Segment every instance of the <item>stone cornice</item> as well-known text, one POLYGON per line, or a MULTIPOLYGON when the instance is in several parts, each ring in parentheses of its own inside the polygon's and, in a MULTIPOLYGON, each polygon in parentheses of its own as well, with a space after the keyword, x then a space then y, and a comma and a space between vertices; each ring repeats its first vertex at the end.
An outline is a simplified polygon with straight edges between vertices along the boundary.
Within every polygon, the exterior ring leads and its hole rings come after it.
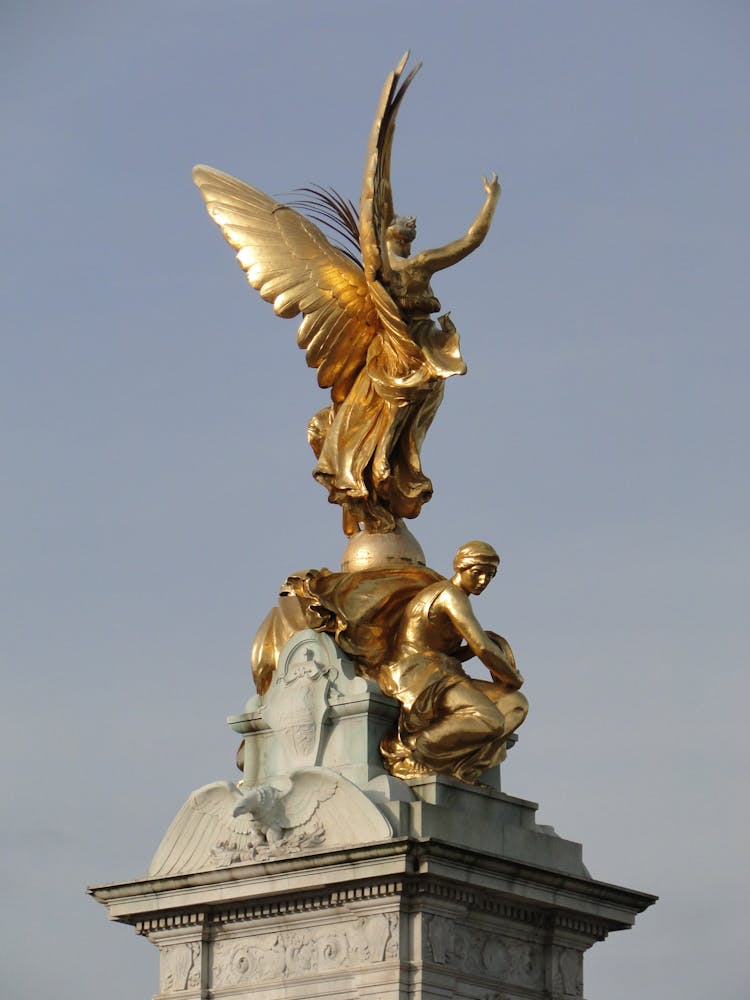
POLYGON ((398 838, 345 850, 326 851, 178 876, 91 887, 88 892, 108 907, 111 919, 133 924, 139 933, 189 926, 261 919, 315 909, 322 910, 390 896, 413 901, 424 897, 541 927, 559 927, 597 940, 613 930, 631 926, 636 916, 655 901, 655 896, 458 847, 432 839, 398 838))

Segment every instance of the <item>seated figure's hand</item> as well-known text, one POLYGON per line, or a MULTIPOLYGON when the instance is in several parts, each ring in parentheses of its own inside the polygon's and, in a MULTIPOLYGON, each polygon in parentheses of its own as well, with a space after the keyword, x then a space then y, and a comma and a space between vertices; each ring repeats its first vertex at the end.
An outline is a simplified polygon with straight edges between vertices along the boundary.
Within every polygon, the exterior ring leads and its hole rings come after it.
POLYGON ((502 673, 496 669, 489 668, 494 681, 510 691, 514 691, 519 689, 523 686, 524 678, 517 669, 507 666, 502 673))
POLYGON ((514 668, 513 672, 515 676, 517 683, 517 687, 519 688, 523 685, 525 680, 523 676, 518 670, 514 668))
POLYGON ((524 682, 524 678, 516 666, 514 656, 511 648, 508 642, 499 634, 491 630, 486 630, 486 634, 498 647, 503 655, 503 659, 505 663, 505 669, 502 675, 491 669, 492 674, 495 679, 510 686, 514 689, 520 688, 524 682))

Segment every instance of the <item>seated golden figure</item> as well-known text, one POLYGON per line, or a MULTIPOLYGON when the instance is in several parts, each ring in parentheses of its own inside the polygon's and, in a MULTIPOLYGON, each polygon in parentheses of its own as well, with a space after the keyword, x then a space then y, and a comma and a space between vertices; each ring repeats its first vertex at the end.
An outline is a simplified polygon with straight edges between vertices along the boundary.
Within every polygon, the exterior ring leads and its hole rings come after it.
POLYGON ((481 593, 496 574, 500 556, 485 542, 472 541, 459 548, 454 561, 454 577, 447 579, 428 567, 415 565, 337 573, 310 570, 290 577, 285 583, 279 605, 270 612, 256 636, 252 654, 254 675, 259 693, 268 689, 280 650, 293 633, 304 626, 330 633, 363 675, 375 680, 384 692, 402 705, 398 733, 384 739, 380 746, 387 769, 402 779, 435 772, 447 774, 471 783, 505 757, 507 737, 525 720, 529 703, 519 689, 523 683, 509 645, 501 636, 483 629, 473 612, 468 595, 481 593), (466 675, 461 663, 476 655, 490 671, 493 680, 477 680, 466 675))
POLYGON ((481 627, 472 609, 468 596, 481 594, 496 574, 500 558, 488 543, 472 541, 459 548, 454 561, 454 577, 427 585, 406 604, 389 661, 381 667, 377 678, 384 692, 398 699, 402 706, 398 736, 385 739, 380 746, 390 772, 402 778, 432 772, 449 773, 463 781, 476 782, 480 774, 505 758, 507 737, 525 720, 529 704, 519 689, 524 684, 507 641, 481 627), (491 682, 468 677, 461 664, 475 655, 492 673, 491 682))

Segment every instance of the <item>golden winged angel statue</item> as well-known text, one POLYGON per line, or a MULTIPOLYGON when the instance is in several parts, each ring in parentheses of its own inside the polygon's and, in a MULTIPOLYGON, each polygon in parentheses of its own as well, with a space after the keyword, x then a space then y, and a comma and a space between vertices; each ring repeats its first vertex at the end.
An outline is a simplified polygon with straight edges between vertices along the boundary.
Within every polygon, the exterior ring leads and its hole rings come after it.
POLYGON ((329 501, 342 506, 344 533, 393 531, 401 518, 415 518, 432 494, 432 485, 421 469, 420 448, 442 398, 446 378, 466 372, 456 329, 447 314, 431 319, 441 308, 429 282, 433 274, 458 262, 481 244, 488 232, 500 191, 497 177, 483 178, 485 201, 465 235, 440 248, 410 254, 416 231, 415 218, 395 215, 389 172, 397 111, 419 65, 403 78, 408 51, 384 84, 369 139, 359 211, 334 192, 304 189, 318 198, 304 203, 315 218, 348 235, 361 252, 361 261, 345 249, 331 243, 311 219, 223 172, 197 165, 192 174, 213 219, 233 248, 249 282, 282 318, 304 315, 296 337, 310 367, 318 370, 318 385, 331 390, 332 403, 310 419, 307 436, 318 460, 313 476, 328 489, 329 501))

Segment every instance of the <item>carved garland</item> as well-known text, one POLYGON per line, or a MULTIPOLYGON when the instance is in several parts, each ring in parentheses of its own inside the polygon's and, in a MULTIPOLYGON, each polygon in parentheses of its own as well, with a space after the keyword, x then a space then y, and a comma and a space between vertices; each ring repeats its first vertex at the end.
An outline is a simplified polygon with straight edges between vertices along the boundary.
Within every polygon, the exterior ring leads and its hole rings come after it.
POLYGON ((212 988, 230 988, 240 986, 250 981, 259 982, 277 979, 298 978, 343 968, 351 969, 360 966, 398 959, 398 913, 392 912, 360 917, 335 928, 308 928, 296 930, 282 929, 253 937, 252 941, 220 940, 214 944, 211 976, 212 988))

